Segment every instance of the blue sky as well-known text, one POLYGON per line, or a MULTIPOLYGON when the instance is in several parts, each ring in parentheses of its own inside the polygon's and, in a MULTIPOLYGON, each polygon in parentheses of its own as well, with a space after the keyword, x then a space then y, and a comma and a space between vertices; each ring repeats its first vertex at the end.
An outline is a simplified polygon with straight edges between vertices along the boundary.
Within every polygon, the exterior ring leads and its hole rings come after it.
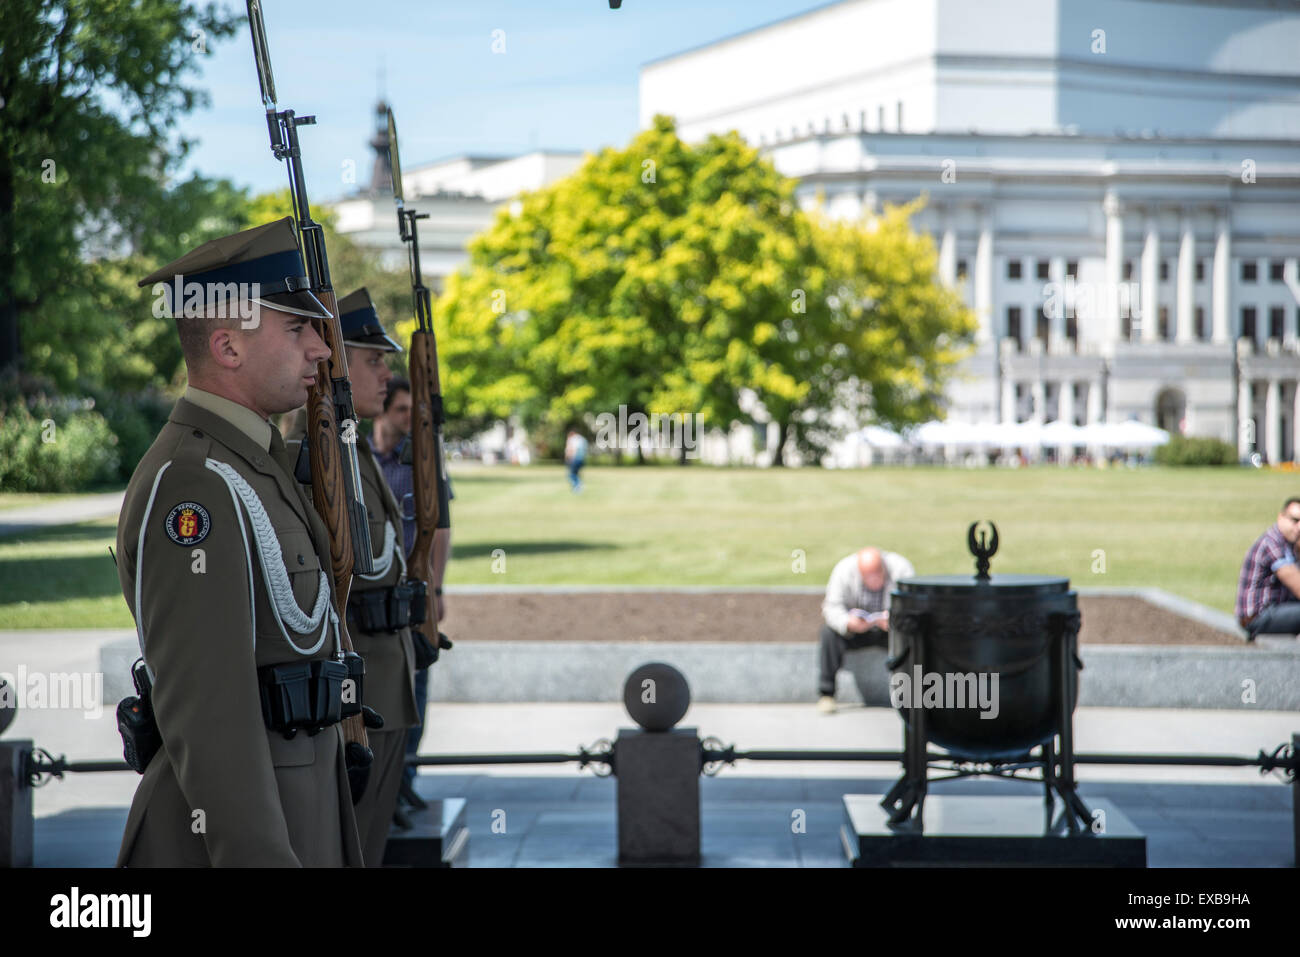
MULTIPOLYGON (((335 198, 353 189, 344 182, 345 162, 353 161, 358 185, 369 181, 373 155, 368 146, 382 69, 386 94, 397 118, 405 167, 460 153, 512 155, 534 149, 594 150, 627 142, 637 130, 637 72, 643 63, 824 5, 817 0, 624 0, 622 10, 609 10, 607 0, 263 0, 280 107, 318 115, 318 125, 300 128, 309 194, 314 202, 335 198), (492 52, 496 30, 504 31, 505 53, 492 52)), ((212 55, 202 60, 197 84, 209 90, 212 104, 184 119, 180 131, 197 142, 186 167, 262 191, 287 184, 284 166, 271 157, 247 26, 235 37, 214 45, 212 55)), ((243 1, 221 0, 222 6, 243 12, 243 1)))

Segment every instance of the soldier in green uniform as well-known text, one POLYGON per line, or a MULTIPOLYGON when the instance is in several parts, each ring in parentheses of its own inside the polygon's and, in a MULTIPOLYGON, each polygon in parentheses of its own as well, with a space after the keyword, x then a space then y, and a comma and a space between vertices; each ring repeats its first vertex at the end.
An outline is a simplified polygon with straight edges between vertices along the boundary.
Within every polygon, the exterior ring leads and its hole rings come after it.
MULTIPOLYGON (((364 499, 369 517, 374 570, 370 575, 354 575, 348 603, 348 629, 355 649, 365 661, 364 697, 383 718, 383 730, 369 731, 369 744, 375 755, 368 786, 355 808, 365 866, 380 866, 403 777, 407 732, 420 723, 414 691, 415 657, 410 626, 402 520, 402 512, 365 439, 359 438, 357 449, 364 499)), ((388 382, 393 376, 384 358, 402 348, 386 334, 367 290, 363 288, 339 300, 340 323, 346 347, 354 408, 359 419, 381 415, 388 382)), ((289 450, 297 455, 306 417, 300 414, 290 432, 289 450)))
POLYGON ((333 673, 327 663, 341 656, 337 617, 332 610, 328 531, 292 477, 292 462, 268 417, 304 404, 319 363, 330 353, 308 319, 328 315, 309 291, 291 218, 206 243, 140 282, 164 298, 178 326, 189 386, 130 480, 117 528, 117 561, 123 594, 135 618, 141 653, 153 680, 152 707, 161 741, 134 795, 118 859, 121 866, 358 866, 362 863, 339 723, 287 727, 283 704, 268 692, 287 675, 333 673))

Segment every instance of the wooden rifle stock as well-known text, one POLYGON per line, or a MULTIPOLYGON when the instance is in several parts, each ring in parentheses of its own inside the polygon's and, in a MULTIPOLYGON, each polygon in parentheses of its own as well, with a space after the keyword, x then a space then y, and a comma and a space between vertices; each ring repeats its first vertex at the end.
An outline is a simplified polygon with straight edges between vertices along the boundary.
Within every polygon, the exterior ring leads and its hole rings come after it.
MULTIPOLYGON (((315 383, 310 390, 307 401, 309 448, 311 467, 313 505, 328 529, 330 544, 331 574, 334 586, 334 610, 338 616, 341 642, 344 650, 350 652, 354 650, 347 627, 346 607, 354 568, 354 556, 351 529, 352 522, 345 493, 344 462, 339 452, 339 426, 335 414, 331 380, 338 377, 347 378, 346 350, 342 338, 335 295, 332 291, 319 290, 315 293, 331 314, 331 318, 311 320, 321 338, 331 350, 330 358, 318 365, 315 383)), ((356 742, 368 747, 368 738, 362 717, 358 715, 344 720, 342 729, 346 742, 356 742)))
POLYGON ((436 597, 432 578, 431 561, 439 515, 438 470, 442 467, 437 414, 441 398, 436 343, 433 333, 417 329, 412 335, 409 362, 412 399, 411 437, 416 536, 408 564, 408 576, 424 581, 428 588, 428 609, 425 620, 418 629, 435 648, 439 647, 436 597))
POLYGON ((409 367, 412 404, 411 442, 416 535, 407 569, 408 576, 425 582, 428 590, 428 611, 424 622, 418 629, 436 650, 439 646, 437 603, 431 561, 439 515, 438 484, 443 466, 441 436, 443 414, 436 342, 431 313, 430 293, 422 280, 417 221, 428 217, 405 207, 398 139, 394 115, 391 109, 387 112, 388 132, 388 158, 394 193, 400 237, 408 247, 413 304, 417 325, 411 340, 409 367))

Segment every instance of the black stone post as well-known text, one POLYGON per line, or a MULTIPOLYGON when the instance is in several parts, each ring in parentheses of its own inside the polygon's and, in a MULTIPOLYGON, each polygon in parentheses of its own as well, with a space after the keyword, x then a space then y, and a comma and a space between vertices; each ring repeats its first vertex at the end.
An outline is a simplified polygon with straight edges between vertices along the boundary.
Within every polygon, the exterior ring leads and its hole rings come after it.
POLYGON ((619 730, 614 749, 614 772, 617 778, 618 863, 622 866, 698 866, 700 859, 700 784, 702 746, 695 728, 674 728, 689 706, 689 688, 683 675, 669 664, 649 663, 634 670, 625 683, 624 701, 629 713, 641 728, 619 730))
POLYGON ((619 864, 623 866, 698 866, 700 859, 700 768, 701 746, 695 728, 680 728, 658 733, 626 728, 619 731, 616 742, 617 805, 619 864))
MULTIPOLYGON (((1300 770, 1292 778, 1293 818, 1293 867, 1300 868, 1300 770)), ((1293 732, 1292 739, 1292 756, 1300 756, 1300 732, 1293 732)))
POLYGON ((0 868, 29 867, 33 865, 33 810, 32 791, 27 778, 27 763, 33 744, 31 740, 16 739, 8 741, 0 741, 0 868))

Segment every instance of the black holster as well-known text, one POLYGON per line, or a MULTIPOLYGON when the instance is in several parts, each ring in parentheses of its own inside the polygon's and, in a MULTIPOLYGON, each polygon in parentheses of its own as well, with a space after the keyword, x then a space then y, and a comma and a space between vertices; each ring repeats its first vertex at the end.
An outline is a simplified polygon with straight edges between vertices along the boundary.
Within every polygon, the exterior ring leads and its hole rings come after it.
POLYGON ((151 683, 142 657, 132 666, 132 675, 138 696, 130 696, 120 702, 117 709, 118 728, 123 742, 124 758, 129 767, 142 775, 162 744, 161 737, 152 708, 151 697, 151 683))

